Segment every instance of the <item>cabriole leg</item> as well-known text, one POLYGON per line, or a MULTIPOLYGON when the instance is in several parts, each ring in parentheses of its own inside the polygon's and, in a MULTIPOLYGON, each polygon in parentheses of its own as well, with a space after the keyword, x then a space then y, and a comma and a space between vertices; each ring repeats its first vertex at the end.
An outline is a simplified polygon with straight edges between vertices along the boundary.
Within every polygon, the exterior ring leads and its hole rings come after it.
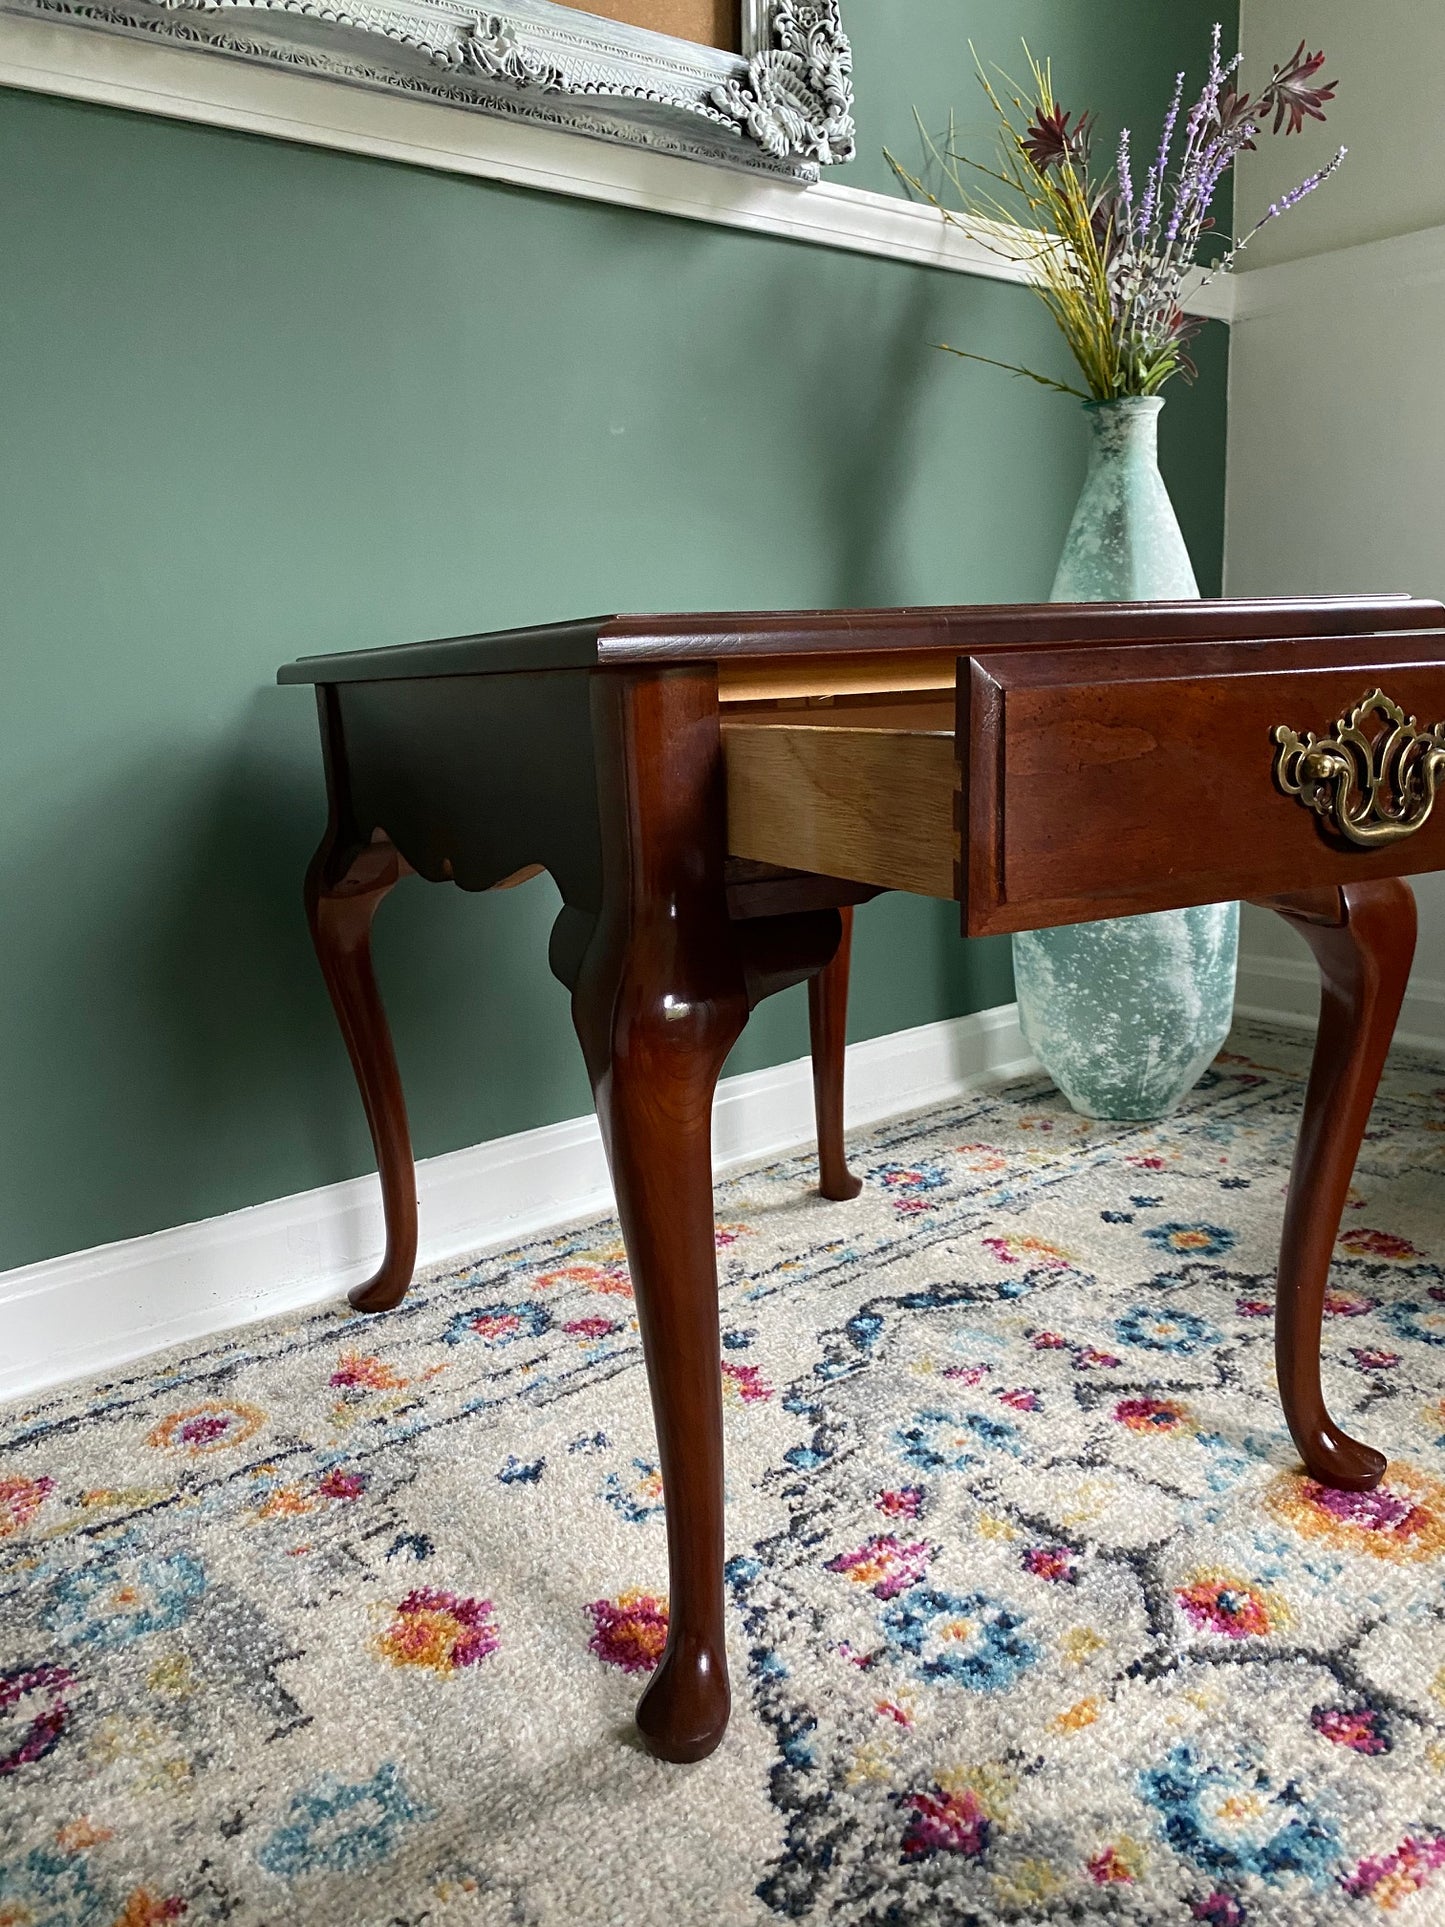
POLYGON ((723 1454, 720 1347, 710 1141, 712 1095, 725 1058, 746 1022, 748 1002, 743 965, 726 907, 720 747, 713 675, 677 672, 659 677, 599 676, 594 697, 604 880, 602 911, 574 988, 573 1009, 607 1149, 638 1309, 664 1485, 670 1578, 668 1641, 661 1662, 638 1707, 637 1725, 650 1751, 671 1762, 695 1761, 713 1751, 724 1733, 730 1709, 724 1630, 723 1454))
POLYGON ((724 1630, 723 1441, 719 1320, 715 1252, 710 1131, 712 1092, 729 1043, 741 1028, 741 1009, 731 1033, 716 1018, 692 1045, 669 1034, 664 1002, 682 991, 676 979, 650 983, 626 975, 618 987, 618 1017, 610 1036, 596 1034, 581 1012, 577 1023, 591 1069, 638 1309, 648 1371, 665 1499, 670 1578, 668 1643, 662 1661, 637 1710, 637 1724, 650 1750, 671 1762, 697 1761, 715 1749, 726 1727, 730 1709, 724 1630))
POLYGON ((1416 917, 1413 893, 1404 880, 1385 879, 1271 899, 1268 905, 1292 923, 1314 952, 1323 985, 1320 1022, 1286 1204, 1278 1277, 1276 1320, 1277 1373, 1285 1416, 1308 1473, 1319 1482, 1349 1491, 1376 1486, 1387 1463, 1381 1453, 1345 1434, 1326 1409, 1321 1386, 1320 1351, 1323 1303, 1332 1255, 1348 1189, 1406 987, 1415 944, 1416 917))
POLYGON ((406 869, 390 842, 373 842, 354 849, 338 848, 328 836, 312 861, 305 883, 306 910, 315 948, 359 1087, 379 1169, 386 1226, 386 1247, 380 1267, 372 1278, 349 1292, 350 1304, 366 1312, 392 1309, 404 1297, 415 1267, 417 1244, 417 1203, 414 1164, 403 1093, 389 1028, 372 967, 370 936, 375 911, 406 869))
POLYGON ((847 1013, 853 908, 841 908, 842 938, 830 962, 809 981, 809 1020, 821 1195, 831 1200, 849 1200, 860 1192, 862 1181, 848 1170, 844 1145, 844 1077, 847 1013))

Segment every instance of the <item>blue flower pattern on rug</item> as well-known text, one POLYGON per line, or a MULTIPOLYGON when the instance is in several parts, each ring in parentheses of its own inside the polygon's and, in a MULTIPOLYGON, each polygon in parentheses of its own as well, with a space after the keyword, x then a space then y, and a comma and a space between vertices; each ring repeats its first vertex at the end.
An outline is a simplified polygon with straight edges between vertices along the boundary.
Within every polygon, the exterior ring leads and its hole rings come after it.
POLYGON ((1183 1309, 1142 1306, 1133 1309, 1114 1322, 1114 1334, 1121 1342, 1148 1350, 1165 1352, 1187 1357, 1207 1347, 1223 1344, 1223 1335, 1202 1318, 1183 1309))
POLYGON ((141 1550, 142 1542, 137 1535, 56 1579, 44 1616, 47 1629, 59 1639, 104 1649, 180 1626, 205 1588, 205 1576, 199 1559, 181 1547, 150 1555, 141 1550))
POLYGON ((258 1849, 257 1857, 263 1869, 291 1880, 316 1872, 360 1872, 389 1858, 405 1825, 422 1817, 422 1809, 410 1798, 396 1765, 387 1761, 367 1780, 349 1784, 329 1775, 292 1798, 287 1818, 258 1849))
POLYGON ((1141 1776, 1143 1794, 1163 1817, 1165 1836, 1171 1845, 1210 1874, 1225 1874, 1236 1880, 1253 1876, 1277 1887, 1293 1874, 1300 1874, 1317 1887, 1327 1883, 1341 1862, 1341 1842, 1334 1824, 1311 1810, 1294 1779, 1277 1783, 1262 1764, 1245 1756, 1211 1761, 1186 1744, 1173 1748, 1164 1761, 1141 1776))
POLYGON ((881 1617, 889 1647, 916 1660, 916 1674, 927 1681, 947 1681, 977 1692, 996 1691, 1012 1685, 1025 1670, 1039 1661, 1039 1651, 1023 1632, 1024 1618, 1002 1602, 977 1593, 962 1597, 918 1587, 889 1607, 881 1617))

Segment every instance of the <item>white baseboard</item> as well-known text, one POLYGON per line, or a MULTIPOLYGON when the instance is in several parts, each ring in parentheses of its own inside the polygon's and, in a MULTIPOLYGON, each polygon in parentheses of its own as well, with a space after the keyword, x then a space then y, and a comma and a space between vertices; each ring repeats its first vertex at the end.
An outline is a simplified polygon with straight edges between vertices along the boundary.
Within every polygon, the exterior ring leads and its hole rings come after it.
MULTIPOLYGON (((1238 1016, 1314 1027, 1319 1006, 1319 976, 1312 960, 1243 953, 1239 961, 1236 1008, 1238 1016)), ((1396 1033, 1396 1042, 1406 1047, 1435 1051, 1445 1050, 1445 985, 1415 979, 1407 991, 1396 1033)))
MULTIPOLYGON (((103 1373, 161 1348, 339 1297, 373 1268, 383 1240, 377 1181, 369 1177, 335 1184, 146 1236, 58 1257, 0 1274, 0 1398, 18 1398, 73 1377, 103 1373)), ((420 1265, 434 1265, 474 1251, 499 1248, 611 1207, 611 1191, 596 1120, 589 1115, 419 1162, 420 1265)), ((1017 1025, 1016 1006, 1008 1005, 851 1045, 847 1054, 847 1116, 851 1127, 958 1096, 983 1075, 1014 1075, 1034 1068, 1017 1025)), ((722 1166, 757 1160, 807 1144, 813 1135, 810 1065, 807 1059, 726 1079, 719 1085, 714 1116, 715 1157, 722 1166)))

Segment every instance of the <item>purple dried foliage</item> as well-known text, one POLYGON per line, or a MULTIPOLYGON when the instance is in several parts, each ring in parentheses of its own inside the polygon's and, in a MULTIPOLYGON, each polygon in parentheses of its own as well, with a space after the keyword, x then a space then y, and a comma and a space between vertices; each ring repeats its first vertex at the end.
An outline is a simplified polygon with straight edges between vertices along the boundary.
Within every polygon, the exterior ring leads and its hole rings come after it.
MULTIPOLYGON (((1277 66, 1256 100, 1236 83, 1241 57, 1223 58, 1219 25, 1212 32, 1208 75, 1198 99, 1184 111, 1184 76, 1179 74, 1164 119, 1159 148, 1135 205, 1131 131, 1122 133, 1113 177, 1088 184, 1093 231, 1105 261, 1117 337, 1133 369, 1194 373, 1183 346, 1200 324, 1183 313, 1183 286, 1205 236, 1216 231, 1211 209, 1225 178, 1242 152, 1255 150, 1261 130, 1298 132, 1307 118, 1322 120, 1337 83, 1318 80, 1326 56, 1301 44, 1289 61, 1277 66), (1175 156, 1181 113, 1184 135, 1175 156)), ((1085 166, 1093 118, 1085 113, 1071 130, 1068 116, 1056 108, 1052 117, 1036 116, 1028 137, 1052 165, 1068 157, 1085 166)), ((1294 207, 1332 175, 1345 156, 1343 151, 1270 206, 1261 220, 1213 265, 1211 276, 1228 268, 1259 226, 1294 207)), ((1162 376, 1140 373, 1139 382, 1123 392, 1153 392, 1162 376)))

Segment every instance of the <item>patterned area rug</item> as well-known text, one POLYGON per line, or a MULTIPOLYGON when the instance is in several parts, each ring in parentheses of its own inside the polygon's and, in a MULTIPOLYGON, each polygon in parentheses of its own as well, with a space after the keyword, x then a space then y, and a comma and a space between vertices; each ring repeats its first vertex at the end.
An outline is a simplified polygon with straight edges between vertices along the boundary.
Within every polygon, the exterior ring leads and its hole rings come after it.
POLYGON ((801 1157, 720 1185, 735 1722, 721 1751, 698 1768, 662 1767, 635 1746, 629 1713, 666 1633, 663 1505, 626 1270, 613 1224, 598 1223, 437 1276, 382 1320, 331 1309, 239 1334, 0 1418, 0 1922, 5 1927, 421 1923, 947 1923, 1445 1921, 1445 1076, 1438 1061, 1399 1059, 1376 1113, 1342 1234, 1325 1328, 1333 1408, 1393 1461, 1378 1493, 1336 1495, 1300 1473, 1271 1389, 1271 1270, 1305 1061, 1298 1038, 1257 1029, 1236 1040, 1180 1116, 1161 1128, 1086 1125, 1036 1080, 888 1125, 853 1145, 867 1188, 854 1204, 822 1203, 801 1157))

